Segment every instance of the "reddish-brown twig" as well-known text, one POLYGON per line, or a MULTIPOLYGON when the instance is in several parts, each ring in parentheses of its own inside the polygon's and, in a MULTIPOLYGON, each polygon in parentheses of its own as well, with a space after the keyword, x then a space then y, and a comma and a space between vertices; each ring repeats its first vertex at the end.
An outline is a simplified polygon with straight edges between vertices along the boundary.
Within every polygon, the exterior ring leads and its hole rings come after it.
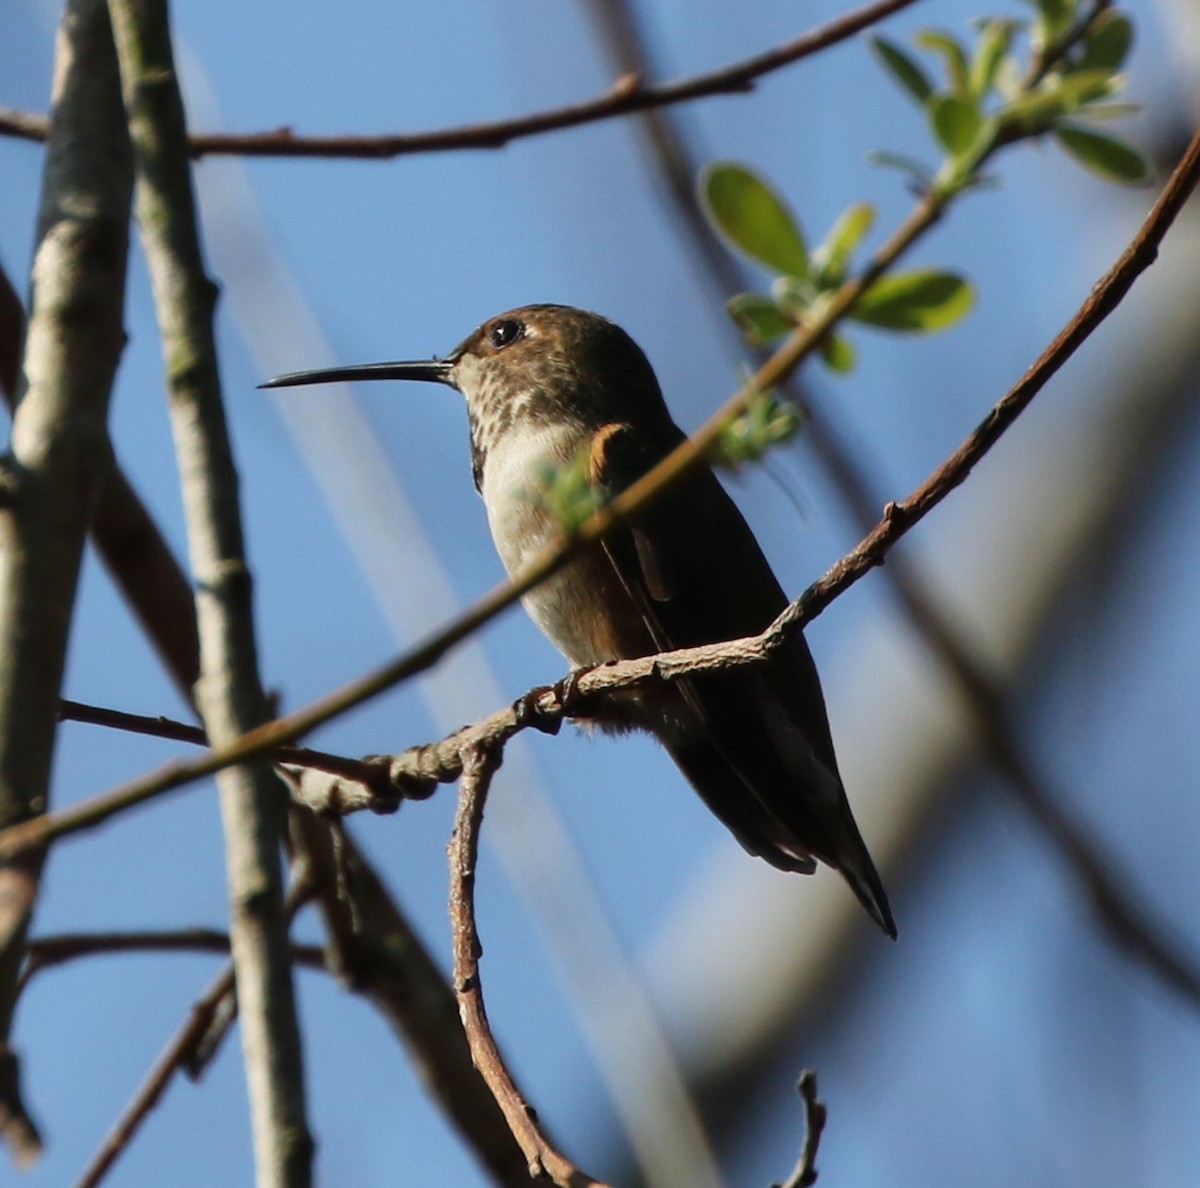
POLYGON ((106 1137, 77 1182, 76 1188, 95 1188, 125 1149, 146 1117, 157 1104, 191 1049, 210 1026, 221 1005, 232 992, 234 977, 232 963, 226 963, 222 970, 192 1007, 189 1017, 166 1046, 116 1124, 106 1137))
POLYGON ((474 909, 474 893, 480 829, 491 778, 500 763, 499 747, 476 747, 464 754, 457 813, 448 850, 450 869, 450 913, 453 933, 454 987, 466 1036, 476 1065, 503 1112, 511 1130, 528 1161, 531 1178, 547 1177, 562 1188, 604 1188, 600 1183, 584 1173, 552 1145, 502 1059, 488 1020, 480 980, 479 961, 482 951, 474 909))
MULTIPOLYGON (((595 98, 510 119, 409 134, 298 136, 289 127, 249 134, 194 134, 189 140, 194 157, 217 154, 250 156, 388 159, 403 155, 451 150, 500 148, 515 140, 706 97, 749 92, 757 79, 847 39, 914 3, 916 0, 879 0, 835 19, 777 47, 719 69, 660 84, 645 84, 630 74, 616 80, 608 90, 595 98)), ((0 108, 0 134, 39 142, 46 136, 47 118, 40 114, 0 108)))

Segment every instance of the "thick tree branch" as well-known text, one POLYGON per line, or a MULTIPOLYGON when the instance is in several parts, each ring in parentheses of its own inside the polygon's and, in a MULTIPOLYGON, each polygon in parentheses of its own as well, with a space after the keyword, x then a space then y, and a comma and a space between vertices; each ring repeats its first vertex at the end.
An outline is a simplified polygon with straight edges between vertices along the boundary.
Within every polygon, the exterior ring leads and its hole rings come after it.
MULTIPOLYGON (((175 562, 160 531, 118 464, 114 460, 103 480, 89 528, 93 543, 168 670, 176 674, 181 691, 188 696, 198 674, 199 660, 192 592, 185 575, 175 562)), ((23 306, 7 275, 0 266, 0 394, 10 411, 15 410, 25 318, 23 306)))
MULTIPOLYGON (((0 512, 0 824, 8 826, 46 811, 59 693, 87 521, 111 459, 106 423, 111 384, 124 342, 122 319, 132 169, 108 20, 101 0, 74 0, 66 9, 57 45, 52 120, 44 172, 32 282, 32 310, 24 356, 25 391, 14 416, 10 454, 2 461, 6 505, 0 512)), ((19 1164, 30 1162, 40 1151, 40 1139, 19 1098, 14 1057, 8 1045, 24 940, 37 888, 42 853, 35 849, 0 861, 0 1134, 19 1164)))
MULTIPOLYGON (((250 590, 237 497, 238 485, 221 401, 212 319, 216 291, 204 272, 195 214, 183 108, 176 79, 165 0, 109 0, 136 163, 138 222, 150 269, 167 368, 171 416, 182 482, 192 566, 197 582, 196 613, 200 644, 200 675, 194 697, 209 736, 220 745, 271 718, 270 708, 258 675, 250 590)), ((267 762, 227 768, 218 776, 227 858, 233 952, 254 1138, 257 1184, 304 1188, 311 1182, 312 1142, 306 1122, 301 1044, 289 955, 281 860, 287 809, 282 786, 267 762)))
MULTIPOLYGON (((916 0, 881 0, 848 13, 782 45, 731 65, 671 82, 645 85, 635 76, 620 77, 605 93, 585 102, 566 105, 517 118, 418 133, 381 135, 298 136, 289 128, 249 134, 194 134, 189 142, 192 156, 231 154, 249 156, 389 159, 404 155, 451 150, 500 148, 515 140, 706 97, 750 92, 759 78, 849 38, 914 3, 916 0)), ((0 135, 36 141, 46 138, 46 117, 0 107, 0 135)))

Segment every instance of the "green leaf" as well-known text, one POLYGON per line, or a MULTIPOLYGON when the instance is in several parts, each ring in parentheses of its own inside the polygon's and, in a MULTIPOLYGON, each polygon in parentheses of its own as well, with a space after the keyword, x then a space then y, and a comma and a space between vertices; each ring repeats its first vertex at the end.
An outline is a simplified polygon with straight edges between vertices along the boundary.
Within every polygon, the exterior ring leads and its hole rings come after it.
POLYGON ((1125 61, 1133 42, 1133 24, 1126 15, 1115 9, 1108 9, 1091 22, 1084 43, 1084 49, 1078 65, 1083 69, 1097 69, 1116 72, 1125 61))
POLYGON ((933 172, 922 163, 913 158, 887 150, 871 150, 865 155, 869 163, 883 167, 896 169, 909 175, 912 184, 918 191, 925 192, 933 183, 933 172))
POLYGON ((1151 172, 1149 163, 1137 150, 1124 141, 1074 125, 1059 125, 1054 133, 1061 145, 1078 161, 1088 169, 1107 179, 1127 184, 1138 184, 1147 180, 1151 172))
POLYGON ((768 295, 755 293, 746 293, 735 296, 726 302, 726 308, 752 345, 764 345, 788 334, 795 328, 795 324, 768 295))
POLYGON ((782 312, 796 324, 803 324, 819 294, 819 290, 812 278, 798 278, 786 276, 778 276, 771 282, 770 295, 782 312))
POLYGON ((1129 102, 1092 102, 1087 105, 1086 116, 1090 122, 1123 118, 1136 114, 1142 109, 1140 104, 1129 102))
POLYGON ((735 469, 745 463, 759 460, 775 445, 794 436, 800 426, 800 410, 794 402, 780 398, 770 391, 759 391, 752 397, 745 411, 723 429, 713 452, 712 461, 735 469))
POLYGON ((772 269, 788 275, 805 276, 809 270, 808 254, 800 228, 785 203, 761 177, 742 165, 730 162, 717 162, 708 166, 701 175, 700 195, 703 208, 715 228, 736 248, 772 269))
POLYGON ((1005 109, 1001 118, 1004 123, 1018 123, 1028 130, 1047 129, 1059 118, 1073 113, 1119 89, 1119 80, 1106 71, 1088 70, 1050 78, 1036 91, 1016 100, 1005 109))
POLYGON ((844 336, 831 332, 822 339, 819 345, 820 356, 825 365, 836 374, 849 374, 856 366, 856 353, 852 342, 844 336))
POLYGON ((1057 95, 1067 110, 1078 109, 1086 104, 1115 93, 1121 89, 1123 79, 1106 70, 1077 70, 1054 80, 1048 84, 1050 90, 1057 95))
POLYGON ((921 46, 939 54, 943 58, 951 91, 960 96, 969 93, 969 70, 965 52, 959 41, 952 35, 943 31, 930 29, 919 32, 914 39, 921 46))
POLYGON ((881 328, 910 332, 939 330, 949 326, 966 314, 974 303, 974 292, 969 283, 957 275, 933 269, 924 269, 885 276, 873 285, 852 309, 850 316, 855 320, 881 328))
POLYGON ((576 531, 582 523, 607 503, 608 496, 605 491, 591 482, 591 459, 589 447, 585 446, 567 463, 558 466, 546 464, 539 468, 536 487, 532 490, 520 491, 521 497, 548 512, 563 532, 569 535, 576 531))
POLYGON ((836 286, 844 279, 850 258, 875 222, 875 208, 867 203, 855 203, 839 216, 823 243, 814 253, 814 260, 818 262, 819 280, 822 287, 836 286))
POLYGON ((870 38, 870 44, 896 82, 920 104, 924 105, 933 92, 934 87, 923 70, 912 57, 893 42, 881 36, 875 35, 870 38))
POLYGON ((1058 41, 1067 30, 1074 15, 1076 5, 1074 0, 1034 0, 1034 4, 1039 14, 1040 20, 1035 24, 1034 35, 1035 44, 1040 48, 1058 41))
POLYGON ((1013 21, 996 18, 988 20, 982 28, 971 64, 968 84, 970 93, 980 101, 986 96, 995 82, 1012 40, 1016 26, 1013 21))
POLYGON ((984 119, 975 100, 965 96, 942 93, 933 98, 928 105, 929 117, 937 139, 951 156, 959 157, 965 154, 976 142, 984 123, 984 119))

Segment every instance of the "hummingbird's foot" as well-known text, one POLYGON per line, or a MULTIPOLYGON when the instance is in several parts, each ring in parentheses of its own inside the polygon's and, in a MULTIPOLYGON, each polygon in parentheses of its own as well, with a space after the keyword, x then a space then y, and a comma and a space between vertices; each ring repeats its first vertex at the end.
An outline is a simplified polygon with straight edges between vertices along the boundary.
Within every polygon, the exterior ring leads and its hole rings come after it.
POLYGON ((591 671, 590 667, 574 668, 563 678, 552 685, 535 687, 512 704, 518 727, 533 727, 544 733, 557 734, 560 730, 563 718, 578 716, 581 704, 587 699, 579 692, 579 682, 584 675, 591 671), (542 708, 542 699, 548 696, 552 699, 552 707, 542 708))
POLYGON ((551 687, 560 707, 562 716, 573 717, 578 715, 581 705, 586 699, 579 689, 581 678, 593 670, 591 665, 573 669, 551 687))
POLYGON ((562 705, 562 698, 557 696, 556 686, 537 686, 516 700, 512 707, 518 728, 532 727, 544 733, 555 735, 560 731, 563 716, 560 711, 544 712, 540 705, 541 698, 548 694, 555 695, 557 701, 562 705))

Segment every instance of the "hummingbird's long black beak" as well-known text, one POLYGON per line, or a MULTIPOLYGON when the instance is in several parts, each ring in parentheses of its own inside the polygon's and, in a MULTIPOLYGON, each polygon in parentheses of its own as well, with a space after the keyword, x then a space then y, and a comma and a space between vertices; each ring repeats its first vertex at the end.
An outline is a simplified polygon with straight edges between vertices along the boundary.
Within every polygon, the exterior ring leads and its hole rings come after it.
POLYGON ((276 377, 257 386, 262 389, 277 388, 335 382, 366 380, 406 380, 435 382, 454 386, 452 377, 453 361, 434 359, 422 361, 403 361, 356 365, 327 369, 289 373, 276 377))

